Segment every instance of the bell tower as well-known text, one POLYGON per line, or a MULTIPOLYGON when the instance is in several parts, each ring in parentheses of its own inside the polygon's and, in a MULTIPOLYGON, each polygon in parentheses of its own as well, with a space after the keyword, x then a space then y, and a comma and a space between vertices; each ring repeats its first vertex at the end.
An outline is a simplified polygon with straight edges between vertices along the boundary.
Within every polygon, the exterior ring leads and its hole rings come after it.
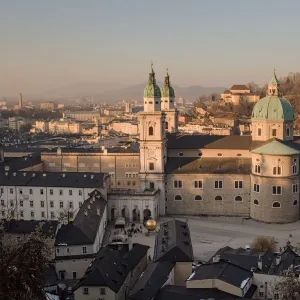
POLYGON ((161 111, 161 90, 156 84, 155 74, 153 69, 153 65, 151 63, 151 70, 150 70, 148 83, 144 90, 144 111, 139 114, 140 151, 140 173, 139 173, 142 190, 153 189, 160 189, 159 211, 160 215, 165 215, 165 178, 164 169, 167 157, 166 142, 165 119, 165 113, 161 111))
POLYGON ((164 82, 164 86, 161 90, 162 99, 161 104, 161 108, 166 114, 166 121, 165 125, 166 131, 173 133, 178 131, 178 112, 174 105, 175 99, 175 93, 173 88, 171 85, 170 81, 170 77, 167 68, 164 82))

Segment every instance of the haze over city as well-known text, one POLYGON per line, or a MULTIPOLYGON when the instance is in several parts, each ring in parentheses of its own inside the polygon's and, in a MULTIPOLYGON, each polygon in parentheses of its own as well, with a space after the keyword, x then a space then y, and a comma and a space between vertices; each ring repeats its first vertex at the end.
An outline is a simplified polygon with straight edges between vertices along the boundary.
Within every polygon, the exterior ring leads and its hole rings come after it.
POLYGON ((216 1, 182 0, 146 1, 99 1, 61 0, 47 1, 34 0, 20 1, 0 1, 1 68, 0 73, 0 96, 12 96, 21 91, 25 94, 33 95, 72 84, 92 82, 120 86, 146 83, 151 59, 154 62, 158 80, 162 81, 167 65, 172 76, 172 82, 180 86, 198 85, 207 86, 228 86, 234 83, 245 83, 253 81, 263 85, 275 66, 280 76, 285 76, 290 72, 296 72, 300 62, 299 53, 300 43, 298 38, 300 23, 298 15, 300 8, 300 1, 216 1))

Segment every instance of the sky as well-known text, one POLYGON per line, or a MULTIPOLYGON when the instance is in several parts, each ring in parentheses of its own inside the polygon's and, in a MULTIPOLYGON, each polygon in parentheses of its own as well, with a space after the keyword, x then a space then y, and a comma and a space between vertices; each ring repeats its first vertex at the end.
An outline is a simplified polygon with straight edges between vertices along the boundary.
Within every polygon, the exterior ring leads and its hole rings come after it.
POLYGON ((20 92, 31 94, 35 94, 73 84, 88 82, 114 83, 126 85, 138 84, 147 81, 151 60, 153 61, 157 79, 162 81, 167 66, 173 83, 183 86, 195 85, 210 86, 228 86, 254 81, 262 85, 269 80, 275 66, 279 77, 292 72, 300 71, 300 17, 300 0, 294 0, 173 0, 53 0, 49 1, 33 0, 0 0, 0 97, 14 95, 20 92))

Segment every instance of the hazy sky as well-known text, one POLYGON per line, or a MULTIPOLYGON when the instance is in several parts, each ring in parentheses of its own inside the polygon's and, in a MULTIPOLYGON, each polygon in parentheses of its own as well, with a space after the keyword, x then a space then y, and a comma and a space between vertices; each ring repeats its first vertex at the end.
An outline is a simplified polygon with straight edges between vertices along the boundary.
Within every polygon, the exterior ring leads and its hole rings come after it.
POLYGON ((268 81, 275 65, 278 74, 283 76, 292 71, 300 71, 300 0, 294 0, 177 0, 0 0, 0 97, 14 95, 19 92, 34 94, 73 83, 94 81, 123 83, 127 85, 147 81, 150 62, 153 59, 158 79, 162 80, 167 65, 173 82, 180 85, 200 84, 206 86, 218 85, 227 86, 236 83, 246 83, 253 79, 260 84, 268 81))

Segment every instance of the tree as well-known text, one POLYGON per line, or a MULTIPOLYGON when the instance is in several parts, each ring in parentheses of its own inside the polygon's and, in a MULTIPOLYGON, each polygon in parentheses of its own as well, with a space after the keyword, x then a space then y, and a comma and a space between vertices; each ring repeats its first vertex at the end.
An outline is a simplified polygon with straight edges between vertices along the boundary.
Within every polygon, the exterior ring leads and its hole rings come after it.
POLYGON ((256 249, 261 252, 268 251, 276 251, 276 243, 274 237, 273 237, 257 236, 252 243, 252 248, 256 249))
POLYGON ((291 273, 284 277, 275 285, 275 288, 273 292, 274 296, 277 293, 279 295, 279 299, 284 300, 299 300, 300 298, 300 284, 299 277, 298 279, 292 271, 291 273))
POLYGON ((40 228, 34 233, 26 237, 21 240, 17 240, 13 238, 5 232, 5 227, 3 223, 0 224, 0 300, 21 300, 25 299, 38 300, 45 300, 45 294, 43 290, 44 286, 44 276, 49 260, 51 257, 51 248, 46 237, 42 233, 40 228))

